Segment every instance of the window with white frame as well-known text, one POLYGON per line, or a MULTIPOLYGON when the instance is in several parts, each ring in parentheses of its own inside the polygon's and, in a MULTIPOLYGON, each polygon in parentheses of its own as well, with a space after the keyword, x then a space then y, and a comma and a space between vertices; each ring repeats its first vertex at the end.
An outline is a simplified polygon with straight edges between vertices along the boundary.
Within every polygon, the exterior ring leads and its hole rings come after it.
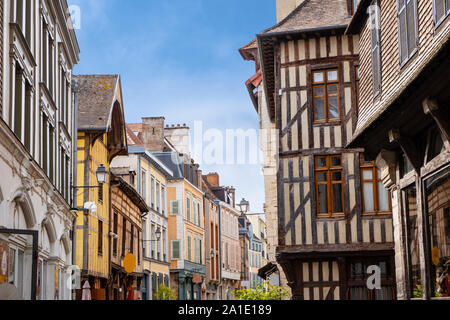
POLYGON ((172 240, 171 243, 171 258, 172 260, 176 260, 181 259, 181 254, 180 256, 181 248, 181 241, 179 240, 172 240))
POLYGON ((171 200, 170 203, 170 214, 173 215, 179 215, 180 213, 180 201, 178 200, 171 200))

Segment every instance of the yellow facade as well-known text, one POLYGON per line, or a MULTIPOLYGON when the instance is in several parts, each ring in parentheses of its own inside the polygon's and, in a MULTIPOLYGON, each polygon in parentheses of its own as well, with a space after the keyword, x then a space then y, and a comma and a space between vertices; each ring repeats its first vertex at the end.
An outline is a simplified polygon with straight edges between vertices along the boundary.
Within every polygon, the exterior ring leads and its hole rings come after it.
MULTIPOLYGON (((84 208, 85 202, 93 202, 97 207, 96 213, 90 210, 88 215, 84 215, 88 211, 79 211, 76 223, 77 228, 76 241, 76 265, 83 270, 89 275, 102 278, 108 278, 109 272, 109 207, 110 199, 109 176, 107 182, 103 186, 103 200, 100 200, 99 188, 79 188, 77 191, 77 196, 76 200, 77 208, 84 208), (99 220, 103 225, 103 230, 102 235, 103 241, 103 249, 99 253, 99 220), (87 236, 88 242, 88 252, 85 252, 84 242, 87 236), (88 234, 84 234, 87 226, 88 234)), ((108 151, 106 145, 108 137, 106 133, 94 140, 94 135, 83 132, 78 132, 78 139, 77 186, 98 186, 96 170, 102 163, 109 172, 108 151)), ((99 290, 101 285, 98 281, 94 284, 90 285, 99 290)))
POLYGON ((185 254, 186 260, 189 256, 188 251, 187 239, 189 234, 192 238, 190 260, 192 262, 198 262, 194 261, 195 255, 195 248, 193 240, 194 238, 202 240, 201 251, 202 263, 200 264, 205 264, 205 234, 204 221, 203 198, 203 193, 198 189, 188 182, 184 180, 184 201, 185 235, 185 254), (197 204, 200 204, 200 220, 199 224, 194 216, 197 212, 194 206, 197 206, 197 204), (190 207, 190 217, 187 217, 187 211, 189 205, 190 207), (187 201, 189 195, 189 204, 187 201))

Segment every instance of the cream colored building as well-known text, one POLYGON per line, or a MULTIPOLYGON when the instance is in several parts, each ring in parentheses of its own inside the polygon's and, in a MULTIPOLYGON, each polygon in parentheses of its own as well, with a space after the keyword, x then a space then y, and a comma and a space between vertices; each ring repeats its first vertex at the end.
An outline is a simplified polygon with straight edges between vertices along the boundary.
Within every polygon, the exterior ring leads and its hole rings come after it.
MULTIPOLYGON (((74 133, 74 108, 72 96, 72 69, 79 60, 79 48, 69 14, 66 0, 32 0, 26 1, 6 0, 0 2, 1 81, 0 110, 0 228, 39 231, 37 298, 42 300, 71 299, 71 293, 65 284, 65 271, 72 263, 72 240, 70 236, 75 216, 71 213, 71 188, 74 133)), ((5 241, 9 248, 8 282, 14 284, 24 299, 32 299, 32 264, 31 237, 0 234, 0 241, 5 241)))
MULTIPOLYGON (((167 197, 168 177, 172 176, 173 172, 147 150, 139 146, 129 146, 129 155, 124 157, 119 157, 113 161, 112 166, 116 171, 122 171, 123 174, 136 175, 129 181, 141 195, 151 211, 144 217, 142 246, 143 250, 143 261, 144 277, 141 286, 142 296, 143 300, 153 300, 154 296, 160 284, 170 287, 169 254, 168 212, 167 203, 167 197), (159 240, 157 235, 159 232, 159 240)), ((132 133, 128 131, 129 138, 132 133)))

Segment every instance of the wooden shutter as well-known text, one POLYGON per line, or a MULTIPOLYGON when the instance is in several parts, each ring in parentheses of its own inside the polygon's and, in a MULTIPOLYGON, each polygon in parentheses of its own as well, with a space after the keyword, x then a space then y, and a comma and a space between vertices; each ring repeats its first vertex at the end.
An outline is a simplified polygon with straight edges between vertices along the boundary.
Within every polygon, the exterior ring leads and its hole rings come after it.
POLYGON ((172 258, 175 259, 180 259, 180 241, 178 240, 173 240, 172 243, 172 258))
POLYGON ((408 57, 408 52, 407 48, 408 42, 407 28, 406 5, 406 0, 398 0, 397 3, 398 16, 399 40, 400 62, 403 63, 408 57))
POLYGON ((378 1, 372 1, 372 8, 370 11, 370 22, 372 23, 371 28, 371 34, 372 56, 373 78, 373 85, 374 95, 376 95, 380 92, 381 88, 381 63, 380 40, 380 26, 381 28, 380 22, 378 1))
POLYGON ((436 24, 440 22, 444 16, 446 12, 445 4, 447 4, 447 8, 448 7, 449 1, 447 0, 434 0, 434 6, 435 18, 435 22, 436 24))
POLYGON ((179 202, 178 200, 174 200, 170 202, 171 206, 171 215, 178 215, 179 213, 179 202))
POLYGON ((406 8, 406 12, 408 40, 408 54, 410 57, 413 51, 416 47, 417 41, 417 27, 416 20, 417 22, 416 16, 417 18, 416 9, 416 1, 418 0, 407 0, 406 8))

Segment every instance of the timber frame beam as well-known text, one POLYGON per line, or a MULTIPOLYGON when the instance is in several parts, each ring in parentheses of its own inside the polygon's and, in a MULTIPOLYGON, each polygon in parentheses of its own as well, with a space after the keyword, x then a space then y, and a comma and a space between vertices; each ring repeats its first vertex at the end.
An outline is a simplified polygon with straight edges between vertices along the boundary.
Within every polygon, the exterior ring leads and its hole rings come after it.
POLYGON ((424 113, 429 115, 433 118, 437 125, 441 133, 442 139, 443 141, 447 140, 450 144, 450 113, 448 109, 443 108, 439 108, 437 101, 428 98, 423 101, 423 105, 424 113))
POLYGON ((420 151, 410 137, 402 136, 398 129, 391 129, 389 132, 389 139, 390 143, 398 143, 403 152, 411 163, 417 173, 420 173, 420 170, 423 164, 423 157, 420 151))

